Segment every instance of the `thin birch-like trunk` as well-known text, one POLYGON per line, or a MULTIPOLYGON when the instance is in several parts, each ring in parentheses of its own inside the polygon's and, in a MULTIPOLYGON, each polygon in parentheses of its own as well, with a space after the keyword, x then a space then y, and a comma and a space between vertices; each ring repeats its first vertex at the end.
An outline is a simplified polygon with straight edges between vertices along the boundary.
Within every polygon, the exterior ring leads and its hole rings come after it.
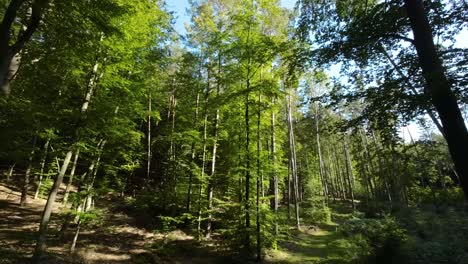
POLYGON ((68 201, 69 194, 71 187, 72 186, 76 168, 79 156, 80 151, 78 148, 75 153, 75 155, 72 167, 70 174, 69 180, 66 187, 63 199, 63 204, 65 207, 68 201))
MULTIPOLYGON (((46 242, 48 230, 48 226, 52 212, 53 205, 55 202, 56 197, 63 180, 65 174, 68 168, 71 159, 73 154, 76 150, 76 145, 79 140, 80 123, 76 129, 76 137, 71 145, 68 150, 65 157, 61 168, 55 180, 52 188, 49 194, 46 205, 42 214, 39 230, 38 234, 39 233, 33 257, 35 263, 39 263, 44 252, 46 248, 46 242)), ((97 60, 94 65, 92 70, 91 77, 88 83, 88 89, 84 101, 80 110, 81 117, 81 121, 86 119, 86 114, 89 108, 89 106, 97 81, 102 75, 99 76, 97 75, 99 63, 97 60)), ((104 37, 102 33, 101 38, 101 42, 104 37)))
MULTIPOLYGON (((256 223, 257 253, 257 261, 261 261, 262 257, 261 252, 262 248, 261 239, 261 234, 260 213, 260 195, 261 195, 260 191, 262 182, 261 179, 261 135, 260 131, 261 117, 261 113, 260 108, 257 113, 257 164, 256 187, 256 223)), ((261 95, 259 95, 258 103, 258 107, 260 107, 261 99, 261 95)))
POLYGON ((299 202, 298 178, 297 173, 296 154, 293 125, 292 106, 292 101, 290 91, 289 92, 287 101, 288 117, 288 133, 290 153, 290 160, 292 177, 293 189, 294 191, 293 196, 293 200, 295 207, 295 217, 296 227, 299 231, 300 227, 299 202))
POLYGON ((50 139, 49 137, 44 145, 44 153, 41 162, 40 174, 39 174, 37 187, 35 192, 34 199, 37 199, 41 188, 42 186, 43 175, 46 162, 47 158, 48 149, 49 147, 50 139))
POLYGON ((151 124, 152 104, 152 99, 151 92, 149 92, 148 97, 148 110, 147 139, 147 163, 146 180, 148 184, 150 180, 151 164, 151 160, 152 156, 151 151, 151 124))
MULTIPOLYGON (((213 194, 214 188, 213 184, 215 173, 216 166, 217 144, 218 140, 219 118, 219 107, 215 112, 214 128, 213 137, 212 159, 211 164, 211 169, 208 186, 208 213, 207 228, 207 232, 206 237, 209 238, 211 237, 212 220, 213 198, 213 194)), ((218 97, 220 93, 220 86, 221 84, 219 79, 221 63, 221 59, 219 56, 218 61, 218 75, 216 96, 218 97)))
MULTIPOLYGON (((278 198, 279 198, 278 187, 278 178, 276 166, 276 146, 275 123, 275 114, 274 110, 272 110, 271 119, 271 157, 273 172, 272 179, 270 179, 270 187, 273 191, 274 198, 271 207, 274 211, 275 215, 275 225, 274 232, 277 237, 279 231, 278 224, 278 207, 279 203, 278 198)), ((275 103, 275 98, 273 98, 272 100, 272 104, 274 107, 275 103)))
POLYGON ((23 185, 22 192, 20 200, 20 206, 25 206, 27 202, 29 188, 30 180, 30 174, 31 174, 33 158, 35 153, 35 149, 37 136, 34 136, 33 140, 33 144, 32 149, 29 156, 28 162, 28 166, 26 170, 23 185))
POLYGON ((354 198, 354 180, 352 168, 352 164, 347 145, 345 136, 344 138, 343 136, 343 145, 346 161, 346 170, 347 182, 348 184, 350 197, 353 210, 357 209, 356 208, 354 198))
MULTIPOLYGON (((193 172, 191 171, 189 175, 189 180, 188 184, 187 197, 186 209, 189 213, 191 205, 192 186, 193 176, 193 172)), ((198 91, 197 93, 196 100, 195 117, 194 126, 198 131, 198 119, 199 103, 199 99, 200 95, 198 91)), ((195 162, 196 152, 195 146, 195 142, 192 142, 191 151, 191 163, 195 162)))
POLYGON ((209 70, 208 72, 208 81, 207 88, 205 96, 204 109, 203 134, 202 158, 201 170, 199 180, 198 206, 198 223, 197 228, 198 236, 198 240, 201 240, 202 234, 201 235, 202 209, 202 199, 204 179, 205 170, 207 139, 207 123, 208 115, 207 111, 208 105, 208 100, 210 87, 209 78, 209 70))
POLYGON ((325 173, 325 168, 321 147, 319 127, 319 122, 318 117, 319 119, 318 110, 318 104, 316 105, 315 114, 315 122, 316 142, 318 151, 319 161, 320 177, 322 185, 323 193, 323 195, 325 199, 326 204, 328 204, 328 187, 326 182, 325 173))

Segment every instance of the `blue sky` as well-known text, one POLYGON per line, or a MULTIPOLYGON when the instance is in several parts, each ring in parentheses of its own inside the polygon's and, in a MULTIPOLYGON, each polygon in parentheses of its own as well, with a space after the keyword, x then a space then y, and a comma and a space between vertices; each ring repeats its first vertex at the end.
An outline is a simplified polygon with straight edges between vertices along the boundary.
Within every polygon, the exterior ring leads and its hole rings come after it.
MULTIPOLYGON (((171 1, 167 1, 166 3, 169 10, 175 12, 175 15, 174 15, 176 19, 175 28, 179 33, 183 35, 186 31, 183 23, 187 23, 191 20, 187 14, 186 10, 189 6, 188 0, 173 0, 171 1)), ((281 5, 284 7, 289 8, 293 8, 296 2, 296 0, 281 0, 281 5)))

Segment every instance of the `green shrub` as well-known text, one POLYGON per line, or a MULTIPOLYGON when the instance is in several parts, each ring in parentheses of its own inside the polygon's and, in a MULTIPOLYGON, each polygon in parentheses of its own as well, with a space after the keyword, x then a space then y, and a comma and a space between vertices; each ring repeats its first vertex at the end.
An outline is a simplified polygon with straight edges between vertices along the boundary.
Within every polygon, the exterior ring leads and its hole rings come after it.
POLYGON ((313 208, 304 210, 303 214, 304 218, 313 223, 320 224, 328 224, 332 222, 332 221, 331 217, 332 213, 331 209, 325 206, 324 206, 320 208, 313 208))
POLYGON ((405 245, 401 253, 401 257, 406 263, 415 264, 431 263, 438 264, 468 264, 468 217, 467 213, 447 207, 434 211, 430 210, 418 210, 414 209, 409 213, 402 216, 409 231, 411 231, 411 238, 405 245))
POLYGON ((403 244, 407 239, 406 230, 401 227, 393 218, 386 217, 382 219, 353 219, 348 221, 340 227, 340 231, 349 241, 355 245, 354 248, 350 246, 351 250, 346 254, 353 257, 357 263, 392 263, 398 254, 403 244))

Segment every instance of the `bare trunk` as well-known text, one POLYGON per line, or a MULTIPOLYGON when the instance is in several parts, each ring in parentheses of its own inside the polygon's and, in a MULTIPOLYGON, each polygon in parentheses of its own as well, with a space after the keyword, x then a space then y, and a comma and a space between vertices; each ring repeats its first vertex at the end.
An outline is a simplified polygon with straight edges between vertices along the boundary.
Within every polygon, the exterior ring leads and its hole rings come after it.
POLYGON ((427 87, 426 92, 430 95, 441 120, 444 132, 444 136, 447 142, 450 153, 461 182, 461 186, 465 194, 465 198, 468 202, 468 163, 465 161, 468 156, 468 132, 462 115, 457 102, 457 99, 453 93, 451 85, 446 76, 441 59, 434 44, 432 32, 424 5, 422 0, 405 0, 405 7, 412 26, 414 38, 414 42, 420 64, 427 87))
POLYGON ((49 137, 44 145, 44 153, 41 161, 41 165, 40 172, 38 180, 37 188, 35 192, 34 199, 37 199, 41 188, 42 184, 43 175, 46 162, 47 156, 50 140, 50 138, 49 137))
POLYGON ((16 164, 15 162, 14 164, 10 166, 7 174, 7 181, 8 183, 13 175, 14 168, 16 164))
POLYGON ((152 156, 151 151, 151 125, 152 103, 151 98, 152 100, 151 93, 152 92, 149 92, 148 97, 148 111, 147 138, 147 171, 146 180, 148 184, 150 180, 151 164, 151 160, 152 156))
POLYGON ((69 150, 66 155, 62 166, 60 172, 57 177, 49 194, 49 196, 41 218, 41 221, 39 231, 39 235, 36 246, 35 250, 34 257, 36 261, 40 261, 40 257, 41 257, 46 248, 46 241, 48 230, 48 225, 52 211, 53 205, 60 186, 62 182, 72 156, 74 150, 69 150))
MULTIPOLYGON (((211 169, 208 186, 208 213, 207 228, 207 232, 206 237, 209 238, 211 237, 212 213, 213 205, 213 188, 214 188, 213 184, 215 173, 216 164, 217 146, 218 137, 219 121, 219 109, 216 109, 215 116, 214 124, 213 141, 212 158, 211 165, 211 169)), ((218 77, 217 84, 217 90, 216 95, 218 98, 220 91, 220 81, 218 77)), ((220 76, 220 67, 221 65, 220 58, 218 58, 218 76, 220 76)))
POLYGON ((72 242, 70 249, 70 252, 73 253, 74 253, 75 249, 79 234, 81 226, 81 218, 78 222, 76 231, 73 239, 72 242))
MULTIPOLYGON (((55 180, 52 188, 49 194, 46 205, 43 211, 40 224, 38 237, 34 253, 33 258, 36 263, 40 262, 42 256, 45 251, 46 247, 46 242, 48 230, 48 226, 52 212, 53 206, 59 189, 63 181, 63 179, 73 154, 76 150, 76 145, 79 140, 80 136, 81 123, 80 122, 76 128, 76 136, 73 142, 70 146, 67 152, 65 157, 61 168, 55 180)), ((96 61, 93 67, 90 78, 88 84, 88 89, 84 101, 80 110, 80 115, 81 121, 86 119, 86 113, 87 113, 93 92, 96 87, 96 83, 99 78, 103 76, 97 76, 98 66, 98 61, 96 61)), ((101 40, 102 42, 103 36, 102 34, 101 40)))
MULTIPOLYGON (((187 199, 186 210, 190 212, 191 202, 192 188, 193 174, 194 173, 190 172, 189 177, 188 187, 187 194, 187 199)), ((198 131, 198 121, 199 101, 199 94, 197 91, 196 101, 195 116, 194 126, 198 131)), ((191 148, 191 159, 192 163, 195 162, 196 152, 195 146, 195 142, 193 142, 191 148)))
POLYGON ((292 106, 291 91, 289 91, 287 102, 288 118, 288 133, 290 153, 290 159, 292 178, 294 194, 293 195, 293 200, 295 207, 295 215, 296 229, 300 229, 299 203, 298 177, 297 172, 296 158, 296 154, 293 125, 292 106))
POLYGON ((245 207, 245 226, 246 230, 245 235, 245 245, 248 252, 250 251, 250 152, 249 148, 250 142, 250 130, 249 119, 250 115, 249 110, 249 102, 250 80, 248 77, 247 82, 247 92, 245 100, 245 127, 246 131, 245 152, 245 161, 246 165, 245 176, 245 201, 244 199, 245 207))
POLYGON ((66 206, 66 203, 67 205, 70 190, 73 183, 74 176, 78 160, 80 151, 81 150, 77 149, 74 159, 72 167, 70 174, 69 180, 66 187, 63 200, 63 205, 66 206))
MULTIPOLYGON (((257 261, 261 261, 262 257, 261 252, 262 247, 261 242, 261 236, 260 213, 260 202, 261 176, 261 136, 260 129, 261 113, 259 108, 257 115, 257 160, 256 195, 256 223, 257 253, 257 261)), ((261 95, 259 95, 258 103, 259 101, 258 107, 260 107, 261 99, 261 95)))
MULTIPOLYGON (((272 171, 273 169, 272 177, 270 180, 270 195, 273 195, 273 199, 270 203, 270 208, 274 211, 275 215, 275 226, 274 231, 275 235, 278 235, 278 203, 279 205, 278 198, 278 178, 276 166, 276 148, 275 125, 275 114, 274 110, 272 110, 271 119, 271 151, 272 171)), ((275 103, 275 99, 273 97, 272 102, 273 107, 275 103)))
POLYGON ((316 138, 319 160, 319 167, 321 183, 322 183, 323 195, 325 199, 325 201, 328 205, 328 188, 325 177, 325 167, 321 148, 319 126, 319 120, 318 109, 319 107, 317 103, 315 111, 315 120, 316 138))
POLYGON ((34 135, 32 150, 31 150, 28 162, 28 166, 26 171, 25 174, 24 183, 21 196, 20 202, 20 206, 25 206, 27 202, 29 188, 30 176, 32 168, 33 157, 34 157, 36 141, 37 137, 35 136, 34 135))
POLYGON ((204 109, 203 134, 202 158, 201 170, 199 180, 198 206, 198 224, 197 228, 198 234, 198 239, 200 240, 202 236, 201 232, 202 210, 202 198, 204 181, 205 167, 206 158, 207 132, 207 123, 208 115, 207 110, 208 106, 209 88, 210 90, 209 77, 209 72, 208 75, 208 83, 206 92, 205 96, 204 109))
POLYGON ((343 137, 343 145, 346 161, 346 170, 347 182, 348 184, 350 197, 353 210, 357 209, 356 208, 354 198, 354 180, 353 173, 352 164, 347 145, 346 141, 346 137, 343 137))

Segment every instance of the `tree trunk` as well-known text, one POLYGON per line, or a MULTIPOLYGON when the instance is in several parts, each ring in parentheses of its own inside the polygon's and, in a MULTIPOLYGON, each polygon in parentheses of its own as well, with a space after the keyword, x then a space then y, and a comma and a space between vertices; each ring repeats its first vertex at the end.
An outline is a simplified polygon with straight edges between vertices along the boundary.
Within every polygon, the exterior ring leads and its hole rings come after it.
POLYGON ((7 182, 9 182, 13 174, 14 168, 16 165, 16 163, 14 163, 14 164, 10 166, 7 174, 7 182))
MULTIPOLYGON (((216 109, 215 114, 214 124, 213 139, 212 159, 211 166, 211 171, 209 179, 208 188, 208 212, 207 227, 207 231, 206 238, 211 238, 212 219, 213 199, 213 188, 214 188, 213 184, 215 172, 216 165, 217 145, 218 140, 219 118, 219 109, 216 109)), ((217 80, 216 97, 218 98, 220 94, 221 82, 220 78, 221 72, 221 55, 218 55, 218 67, 217 80)))
POLYGON ((49 137, 44 145, 44 153, 42 158, 40 172, 38 180, 37 188, 35 192, 34 199, 37 199, 40 191, 41 185, 42 187, 42 182, 44 170, 47 158, 48 149, 49 147, 50 139, 49 137))
POLYGON ((364 150, 364 151, 363 155, 365 159, 364 166, 367 172, 365 180, 367 185, 368 185, 371 198, 373 197, 375 198, 376 196, 375 189, 371 180, 372 176, 375 171, 372 164, 372 159, 370 153, 368 149, 367 138, 367 136, 363 128, 360 129, 360 134, 364 150))
POLYGON ((79 234, 81 226, 81 220, 82 219, 78 220, 77 228, 73 239, 72 242, 70 249, 70 253, 74 253, 76 245, 76 244, 79 234))
POLYGON ((198 224, 197 228, 198 234, 198 240, 201 240, 202 235, 201 232, 202 210, 202 199, 204 179, 205 169, 206 156, 207 134, 207 123, 208 115, 207 110, 208 106, 209 88, 210 90, 209 77, 209 72, 208 75, 208 83, 206 92, 205 96, 204 109, 203 134, 202 158, 201 170, 199 180, 198 206, 198 224))
MULTIPOLYGON (((55 180, 48 197, 47 202, 42 214, 38 237, 33 257, 34 262, 38 263, 40 260, 46 248, 46 242, 48 230, 48 225, 57 194, 62 182, 73 154, 76 150, 76 145, 79 141, 80 137, 80 132, 82 121, 86 119, 86 113, 87 113, 93 92, 96 87, 96 82, 102 75, 98 76, 97 74, 99 62, 96 59, 88 84, 88 89, 84 101, 80 110, 80 120, 75 130, 76 135, 66 154, 61 168, 55 180)), ((103 39, 103 35, 101 35, 101 42, 103 39)))
POLYGON ((441 59, 434 44, 433 37, 426 11, 422 0, 405 0, 405 5, 414 35, 414 43, 418 56, 419 61, 427 87, 426 91, 432 97, 432 102, 436 109, 441 120, 444 132, 444 136, 448 144, 448 147, 463 189, 465 198, 468 202, 468 164, 466 159, 468 156, 468 132, 456 98, 452 91, 451 85, 445 74, 441 59))
POLYGON ((346 137, 344 135, 343 140, 343 145, 346 161, 346 170, 347 182, 349 187, 349 191, 352 207, 354 211, 356 208, 354 198, 354 180, 353 173, 352 164, 347 145, 346 141, 346 137))
POLYGON ((295 207, 295 217, 296 227, 299 231, 300 227, 299 204, 299 197, 297 169, 296 160, 296 153, 294 135, 292 110, 291 91, 289 91, 287 102, 288 122, 288 134, 290 153, 290 159, 292 178, 294 192, 292 198, 293 196, 293 200, 295 207))
POLYGON ((10 46, 11 35, 13 24, 18 18, 18 12, 21 6, 26 1, 22 0, 11 0, 6 10, 2 21, 0 25, 0 81, 4 95, 8 96, 10 93, 10 82, 14 77, 18 68, 20 59, 19 54, 37 29, 41 21, 44 8, 48 4, 48 0, 34 0, 29 8, 27 16, 27 22, 23 24, 23 30, 15 37, 16 41, 10 46))
POLYGON ((33 139, 33 144, 32 149, 29 156, 28 165, 27 169, 25 173, 24 183, 21 196, 20 202, 20 206, 25 206, 27 202, 28 193, 29 189, 30 175, 32 168, 33 157, 34 157, 36 141, 37 137, 35 135, 33 139))
MULTIPOLYGON (((191 202, 192 187, 193 175, 192 170, 189 175, 188 189, 187 192, 187 199, 186 208, 187 212, 190 212, 191 202)), ((196 102, 195 115, 194 128, 198 130, 198 119, 199 103, 199 99, 200 95, 197 91, 196 102)), ((194 163, 196 155, 195 142, 192 142, 191 151, 191 162, 194 163)))
POLYGON ((325 199, 325 201, 328 205, 328 189, 325 177, 325 167, 321 148, 319 124, 319 119, 318 111, 319 107, 317 103, 316 105, 315 114, 315 118, 316 140, 318 152, 319 160, 319 167, 321 183, 322 183, 323 195, 325 199))
POLYGON ((151 149, 151 125, 152 103, 151 98, 152 100, 151 93, 150 91, 148 94, 148 112, 147 131, 147 163, 146 180, 148 184, 150 180, 151 162, 151 156, 152 158, 151 149))
POLYGON ((3 94, 7 96, 10 94, 10 81, 13 75, 10 69, 12 63, 17 62, 14 60, 16 53, 12 50, 12 46, 10 46, 10 42, 12 29, 12 25, 17 18, 17 13, 25 0, 11 0, 6 10, 2 21, 0 25, 0 85, 1 85, 3 94))
POLYGON ((256 195, 256 223, 257 253, 257 260, 259 263, 262 259, 261 251, 262 249, 261 240, 261 236, 260 213, 260 195, 261 175, 260 177, 261 171, 261 137, 260 128, 261 114, 260 107, 261 99, 261 95, 259 95, 258 104, 259 108, 257 114, 257 160, 256 195))
POLYGON ((39 235, 36 246, 34 254, 35 262, 39 262, 42 255, 45 250, 46 246, 46 241, 48 229, 48 225, 52 211, 53 205, 60 186, 62 182, 72 156, 74 150, 69 150, 66 155, 59 174, 58 174, 50 192, 47 202, 42 215, 41 220, 39 231, 39 235))
MULTIPOLYGON (((274 211, 275 217, 275 226, 274 231, 275 235, 278 235, 278 198, 278 178, 276 166, 276 146, 275 123, 275 113, 272 108, 271 121, 271 153, 272 169, 273 171, 272 176, 270 179, 270 194, 268 195, 273 195, 273 199, 270 203, 270 208, 274 211)), ((275 106, 275 97, 272 100, 272 105, 275 106)))
POLYGON ((70 174, 69 180, 66 187, 63 199, 63 204, 65 207, 68 201, 69 194, 73 181, 76 168, 79 156, 80 149, 77 149, 75 155, 75 156, 70 174))

